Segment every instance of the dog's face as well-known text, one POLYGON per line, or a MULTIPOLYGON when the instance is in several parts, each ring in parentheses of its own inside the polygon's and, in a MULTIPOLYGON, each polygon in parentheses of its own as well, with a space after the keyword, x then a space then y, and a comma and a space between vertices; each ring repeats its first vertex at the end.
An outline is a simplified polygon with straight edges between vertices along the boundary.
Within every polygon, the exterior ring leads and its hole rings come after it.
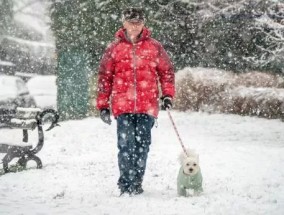
POLYGON ((200 169, 199 164, 199 160, 198 156, 188 156, 190 157, 185 157, 182 162, 182 165, 184 174, 191 176, 195 175, 199 170, 200 169))

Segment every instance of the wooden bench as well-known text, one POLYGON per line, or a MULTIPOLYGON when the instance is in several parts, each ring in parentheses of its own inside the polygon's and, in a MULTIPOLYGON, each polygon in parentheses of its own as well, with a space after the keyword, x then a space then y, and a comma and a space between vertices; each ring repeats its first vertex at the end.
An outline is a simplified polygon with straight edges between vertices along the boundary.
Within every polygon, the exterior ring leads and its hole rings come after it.
POLYGON ((9 112, 9 120, 5 120, 5 125, 10 128, 15 129, 22 129, 23 135, 23 140, 24 144, 0 143, 0 153, 6 153, 2 160, 3 164, 3 169, 5 173, 12 171, 10 168, 9 164, 14 158, 18 158, 15 166, 19 167, 19 169, 25 169, 27 165, 27 162, 32 160, 36 162, 37 168, 42 168, 42 163, 39 157, 35 155, 41 150, 44 144, 44 133, 42 128, 43 124, 44 117, 48 115, 52 117, 51 125, 46 131, 50 130, 58 125, 59 116, 57 112, 52 109, 42 110, 38 108, 17 108, 14 112, 15 113, 9 112), (38 139, 38 143, 34 146, 28 142, 28 130, 35 130, 37 127, 38 139))

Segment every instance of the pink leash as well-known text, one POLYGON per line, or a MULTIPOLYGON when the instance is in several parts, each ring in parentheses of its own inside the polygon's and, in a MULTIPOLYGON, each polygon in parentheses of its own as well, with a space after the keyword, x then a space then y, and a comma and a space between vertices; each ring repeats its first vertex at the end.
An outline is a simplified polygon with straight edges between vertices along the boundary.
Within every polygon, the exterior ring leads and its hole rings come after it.
POLYGON ((188 155, 186 149, 179 134, 173 119, 170 112, 168 108, 166 108, 166 110, 168 114, 173 126, 178 138, 183 150, 186 155, 187 157, 188 155))

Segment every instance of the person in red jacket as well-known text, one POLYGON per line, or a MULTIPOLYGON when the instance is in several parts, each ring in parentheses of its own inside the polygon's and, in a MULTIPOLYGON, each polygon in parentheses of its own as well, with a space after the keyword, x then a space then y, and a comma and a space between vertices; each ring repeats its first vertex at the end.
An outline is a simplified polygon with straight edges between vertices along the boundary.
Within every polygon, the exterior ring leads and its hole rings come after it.
POLYGON ((150 30, 144 26, 145 22, 145 16, 142 8, 130 7, 123 11, 122 18, 123 28, 119 29, 115 34, 116 40, 108 46, 101 60, 99 69, 98 80, 98 94, 96 102, 97 109, 99 109, 101 118, 106 124, 111 124, 110 111, 117 121, 118 152, 118 162, 120 173, 118 183, 121 193, 136 194, 141 194, 143 191, 142 184, 145 171, 147 158, 151 141, 151 130, 154 124, 154 119, 157 118, 159 109, 159 83, 160 83, 162 94, 162 108, 172 108, 172 99, 175 93, 174 76, 174 68, 166 52, 161 44, 150 36, 150 30))

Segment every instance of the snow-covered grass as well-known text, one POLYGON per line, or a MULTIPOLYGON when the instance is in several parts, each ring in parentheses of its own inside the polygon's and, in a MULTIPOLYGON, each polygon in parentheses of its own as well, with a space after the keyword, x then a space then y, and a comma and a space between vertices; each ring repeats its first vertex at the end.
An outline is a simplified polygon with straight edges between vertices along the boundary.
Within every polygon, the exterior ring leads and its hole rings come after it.
MULTIPOLYGON (((61 126, 45 133, 46 140, 45 145, 39 155, 43 162, 43 169, 6 174, 0 177, 0 214, 103 214, 131 214, 142 215, 146 214, 161 215, 174 214, 178 215, 189 214, 227 214, 265 215, 269 214, 280 215, 284 214, 284 123, 279 120, 269 120, 261 118, 243 117, 236 115, 212 114, 189 112, 179 112, 173 111, 172 113, 181 137, 187 146, 193 148, 200 154, 201 166, 204 179, 204 192, 201 196, 186 198, 176 196, 176 179, 179 168, 177 157, 181 151, 179 143, 166 112, 161 112, 158 121, 158 127, 153 129, 152 144, 149 155, 148 164, 144 182, 145 193, 139 196, 130 197, 126 196, 120 197, 116 184, 118 176, 116 137, 116 126, 115 119, 111 126, 106 125, 96 118, 89 118, 81 120, 62 122, 61 126)), ((0 129, 0 141, 14 141, 21 138, 21 131, 0 129)), ((32 135, 31 139, 37 138, 32 135)))

